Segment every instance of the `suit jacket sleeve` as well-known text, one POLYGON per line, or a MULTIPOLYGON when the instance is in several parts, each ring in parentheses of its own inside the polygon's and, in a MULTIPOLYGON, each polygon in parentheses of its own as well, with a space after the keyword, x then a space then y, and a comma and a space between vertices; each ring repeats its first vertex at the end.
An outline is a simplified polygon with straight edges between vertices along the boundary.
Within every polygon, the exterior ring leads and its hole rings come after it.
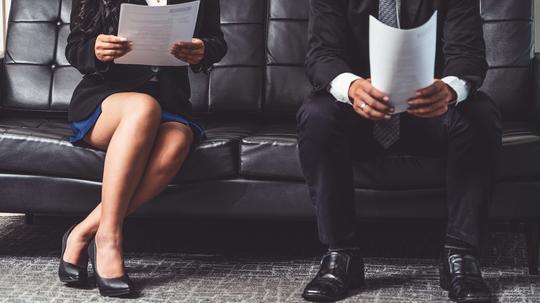
POLYGON ((227 44, 224 38, 224 35, 221 29, 220 16, 220 4, 219 0, 207 0, 200 3, 205 6, 201 11, 205 13, 201 27, 196 37, 205 42, 205 54, 202 62, 191 67, 196 72, 203 71, 207 73, 214 63, 219 62, 225 55, 227 51, 227 44))
POLYGON ((447 2, 448 7, 446 13, 443 32, 443 53, 445 61, 445 67, 443 72, 443 76, 456 76, 461 79, 465 80, 470 84, 472 89, 478 89, 483 83, 487 70, 487 65, 485 51, 485 43, 483 37, 483 31, 482 22, 478 0, 455 0, 447 2))
POLYGON ((352 72, 352 70, 348 63, 346 52, 348 35, 348 29, 346 12, 342 0, 310 0, 308 35, 308 51, 306 59, 306 66, 308 78, 314 87, 316 91, 325 90, 334 78, 343 73, 352 72))
POLYGON ((66 58, 71 65, 79 70, 83 74, 98 74, 105 73, 109 68, 109 63, 100 62, 95 55, 95 46, 97 35, 89 35, 84 33, 81 29, 81 20, 79 20, 80 0, 73 0, 73 5, 71 13, 70 34, 69 34, 65 52, 66 58))

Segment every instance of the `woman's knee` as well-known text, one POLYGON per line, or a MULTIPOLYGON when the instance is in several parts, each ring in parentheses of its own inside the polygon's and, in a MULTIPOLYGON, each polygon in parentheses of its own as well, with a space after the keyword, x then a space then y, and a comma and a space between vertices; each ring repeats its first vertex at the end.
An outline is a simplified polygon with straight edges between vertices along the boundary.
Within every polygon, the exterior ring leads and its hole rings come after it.
POLYGON ((157 127, 160 125, 161 117, 161 108, 157 100, 151 96, 146 94, 141 93, 137 93, 128 97, 126 109, 123 116, 124 119, 127 119, 141 126, 148 127, 157 127))

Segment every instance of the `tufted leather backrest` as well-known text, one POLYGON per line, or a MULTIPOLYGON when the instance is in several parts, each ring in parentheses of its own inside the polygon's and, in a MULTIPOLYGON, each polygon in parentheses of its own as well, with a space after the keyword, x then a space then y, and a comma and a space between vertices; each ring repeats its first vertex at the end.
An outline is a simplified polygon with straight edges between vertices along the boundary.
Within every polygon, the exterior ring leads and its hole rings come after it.
MULTIPOLYGON (((231 112, 266 113, 272 115, 295 112, 311 88, 305 75, 303 64, 307 46, 308 0, 221 0, 223 30, 229 45, 229 52, 210 74, 190 74, 193 90, 192 100, 195 112, 224 113, 231 112)), ((2 86, 2 108, 26 112, 66 112, 73 89, 82 77, 65 59, 64 53, 69 27, 71 0, 13 0, 10 16, 5 59, 5 73, 2 86)), ((531 108, 531 69, 533 54, 533 0, 481 0, 481 11, 484 23, 488 62, 490 67, 486 81, 482 89, 501 105, 504 120, 517 119, 531 108)))
POLYGON ((487 77, 481 90, 491 96, 499 105, 502 112, 503 120, 522 120, 533 107, 532 92, 532 64, 534 56, 534 17, 533 0, 481 0, 481 14, 484 21, 484 36, 486 44, 486 54, 489 67, 487 77))
POLYGON ((5 72, 2 85, 2 107, 22 111, 59 112, 65 112, 73 90, 82 77, 78 71, 70 66, 65 58, 64 50, 69 29, 68 25, 71 6, 71 1, 51 0, 13 0, 9 20, 5 58, 5 72))

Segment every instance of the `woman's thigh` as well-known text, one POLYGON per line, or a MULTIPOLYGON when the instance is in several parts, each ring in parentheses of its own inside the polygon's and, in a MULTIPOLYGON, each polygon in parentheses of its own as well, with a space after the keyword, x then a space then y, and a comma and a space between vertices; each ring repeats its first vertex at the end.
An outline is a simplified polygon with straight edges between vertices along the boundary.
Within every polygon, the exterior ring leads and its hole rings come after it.
POLYGON ((144 112, 160 111, 158 102, 151 96, 143 93, 129 92, 124 92, 122 93, 116 93, 111 95, 104 100, 101 105, 102 113, 92 128, 84 138, 85 142, 93 146, 102 150, 106 150, 115 131, 123 118, 130 114, 135 114, 137 111, 144 112))

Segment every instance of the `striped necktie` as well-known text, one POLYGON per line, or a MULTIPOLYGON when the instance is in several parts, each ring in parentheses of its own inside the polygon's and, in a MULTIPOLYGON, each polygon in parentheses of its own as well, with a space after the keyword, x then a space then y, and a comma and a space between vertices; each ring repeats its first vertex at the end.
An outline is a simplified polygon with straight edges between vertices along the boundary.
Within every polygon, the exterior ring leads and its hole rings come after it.
MULTIPOLYGON (((390 120, 375 121, 373 132, 375 139, 380 143, 383 148, 387 149, 399 140, 400 136, 400 115, 393 115, 390 120)), ((398 27, 397 11, 396 0, 379 0, 379 20, 386 25, 394 27, 398 27)))

